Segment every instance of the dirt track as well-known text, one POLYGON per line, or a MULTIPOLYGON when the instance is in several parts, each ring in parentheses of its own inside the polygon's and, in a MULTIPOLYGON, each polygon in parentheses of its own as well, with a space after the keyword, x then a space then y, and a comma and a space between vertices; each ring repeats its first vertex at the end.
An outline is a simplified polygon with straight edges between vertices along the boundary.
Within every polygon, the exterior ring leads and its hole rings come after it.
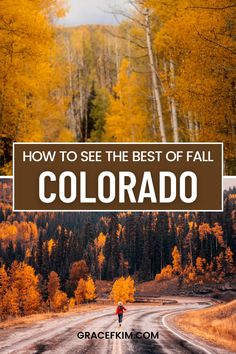
POLYGON ((204 300, 184 298, 176 298, 180 303, 173 305, 167 305, 159 306, 152 304, 139 305, 135 304, 127 306, 128 310, 125 316, 121 329, 118 328, 116 318, 114 314, 114 307, 104 307, 104 309, 93 311, 89 313, 67 315, 64 317, 41 321, 33 325, 19 328, 11 328, 1 331, 0 342, 0 353, 24 353, 28 354, 33 353, 78 353, 83 354, 87 353, 106 354, 127 354, 131 353, 142 354, 150 353, 157 354, 173 354, 177 353, 186 354, 230 354, 229 352, 209 346, 185 334, 178 332, 170 325, 168 317, 180 311, 186 311, 195 308, 209 306, 209 303, 204 300), (146 332, 148 331, 159 332, 159 339, 154 340, 148 339, 78 339, 76 334, 80 331, 99 332, 104 331, 115 332, 119 331, 146 332))

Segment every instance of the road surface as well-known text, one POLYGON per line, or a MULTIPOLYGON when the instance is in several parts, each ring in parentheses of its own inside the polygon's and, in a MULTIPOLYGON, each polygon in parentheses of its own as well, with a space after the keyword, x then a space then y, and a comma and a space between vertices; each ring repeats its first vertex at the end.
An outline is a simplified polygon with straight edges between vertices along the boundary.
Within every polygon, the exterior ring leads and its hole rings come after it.
POLYGON ((229 352, 218 348, 211 347, 188 335, 176 331, 170 323, 169 317, 176 313, 202 307, 209 306, 209 301, 190 298, 178 298, 178 304, 158 306, 154 304, 148 304, 142 305, 134 304, 126 306, 128 310, 125 314, 124 321, 120 330, 118 327, 114 312, 114 307, 108 306, 101 309, 81 314, 70 314, 63 317, 50 319, 41 321, 29 326, 11 328, 0 331, 0 353, 3 354, 37 354, 42 353, 73 354, 77 353, 82 354, 90 353, 103 354, 144 354, 148 353, 157 354, 173 354, 177 353, 186 354, 229 354, 229 352), (137 333, 138 332, 159 332, 159 338, 155 340, 151 339, 78 339, 76 334, 80 331, 93 332, 115 332, 124 331, 137 333))

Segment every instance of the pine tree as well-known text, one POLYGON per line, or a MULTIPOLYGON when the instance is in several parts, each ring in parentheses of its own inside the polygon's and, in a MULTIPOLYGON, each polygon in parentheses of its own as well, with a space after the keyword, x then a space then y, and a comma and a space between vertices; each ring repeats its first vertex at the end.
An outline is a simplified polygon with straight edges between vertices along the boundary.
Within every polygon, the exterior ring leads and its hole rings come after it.
POLYGON ((125 246, 123 252, 127 251, 126 252, 126 257, 128 258, 129 268, 129 272, 132 276, 135 273, 136 269, 136 235, 135 222, 134 213, 129 213, 131 214, 127 214, 126 220, 125 231, 125 246))
POLYGON ((10 241, 6 249, 6 266, 9 268, 15 259, 15 256, 13 243, 14 242, 10 241))
POLYGON ((43 256, 43 230, 40 230, 39 233, 38 241, 37 245, 37 249, 36 253, 37 261, 36 259, 37 269, 38 273, 42 273, 43 256))
POLYGON ((105 262, 105 267, 104 271, 106 272, 107 278, 111 280, 118 276, 118 272, 120 263, 119 240, 119 227, 118 218, 116 214, 112 214, 109 222, 108 229, 108 234, 106 239, 105 250, 104 248, 105 262))
POLYGON ((168 217, 167 213, 163 213, 159 212, 158 215, 157 219, 156 232, 155 253, 154 262, 154 274, 155 274, 161 270, 165 266, 168 253, 168 238, 166 237, 168 233, 168 217))
POLYGON ((102 88, 98 90, 97 89, 96 96, 93 100, 92 103, 92 107, 90 112, 90 116, 92 120, 94 123, 93 128, 91 132, 91 139, 96 142, 101 141, 103 136, 105 132, 105 121, 107 110, 108 112, 110 98, 109 97, 109 93, 107 89, 106 88, 102 88))

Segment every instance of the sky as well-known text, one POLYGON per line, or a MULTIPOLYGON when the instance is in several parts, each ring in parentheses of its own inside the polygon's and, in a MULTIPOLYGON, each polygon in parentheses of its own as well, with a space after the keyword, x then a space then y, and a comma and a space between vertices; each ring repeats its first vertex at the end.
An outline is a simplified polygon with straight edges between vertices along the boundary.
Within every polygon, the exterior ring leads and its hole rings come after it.
POLYGON ((117 24, 117 20, 114 15, 106 12, 111 12, 115 8, 124 9, 127 4, 127 0, 69 0, 70 9, 68 15, 60 21, 60 24, 67 26, 73 26, 89 24, 117 24))
POLYGON ((234 186, 236 187, 236 177, 232 177, 232 178, 230 177, 226 177, 228 178, 224 178, 224 189, 227 190, 231 187, 235 187, 234 186))

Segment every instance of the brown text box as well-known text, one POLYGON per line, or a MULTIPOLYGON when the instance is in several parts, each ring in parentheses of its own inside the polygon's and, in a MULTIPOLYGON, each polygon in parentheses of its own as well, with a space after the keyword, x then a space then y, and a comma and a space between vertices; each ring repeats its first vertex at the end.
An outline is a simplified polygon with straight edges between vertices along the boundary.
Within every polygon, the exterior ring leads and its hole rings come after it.
MULTIPOLYGON (((222 173, 223 145, 219 143, 183 143, 177 144, 143 143, 76 143, 68 144, 58 143, 54 144, 44 143, 14 143, 14 210, 20 211, 126 211, 130 210, 137 211, 177 211, 184 210, 217 211, 222 210, 222 173), (67 170, 75 176, 75 184, 73 188, 73 193, 76 188, 76 197, 71 203, 66 203, 61 200, 59 192, 59 183, 60 177, 67 170), (108 203, 100 200, 98 196, 103 187, 100 178, 100 185, 98 185, 99 175, 106 171, 114 176, 114 187, 115 199, 108 203), (119 192, 121 187, 119 178, 121 172, 128 172, 135 176, 136 182, 132 190, 135 201, 131 202, 130 194, 124 192, 125 200, 121 203, 119 192), (165 186, 165 197, 171 196, 170 179, 166 178, 166 184, 160 186, 160 175, 164 172, 172 172, 176 181, 176 197, 173 201, 163 203, 158 199, 165 186), (187 170, 197 176, 197 198, 192 202, 186 202, 181 197, 184 193, 187 198, 191 197, 191 191, 192 181, 190 177, 185 178, 186 186, 179 183, 181 177, 187 170), (52 172, 56 180, 51 182, 49 177, 45 177, 45 197, 55 196, 55 200, 49 203, 45 203, 40 199, 39 190, 39 176, 46 171, 52 172), (150 184, 145 184, 144 177, 147 173, 151 176, 154 189, 154 195, 139 200, 141 187, 146 185, 145 192, 150 192, 150 184), (89 202, 81 201, 81 171, 86 174, 86 186, 83 190, 87 198, 95 198, 97 202, 89 202), (44 156, 48 156, 49 151, 53 159, 39 159, 44 156), (138 161, 134 158, 139 155, 143 157, 143 161, 138 161), (84 161, 90 152, 92 161, 84 161), (68 159, 61 160, 69 151, 68 159), (178 153, 180 155, 179 159, 175 159, 178 153), (119 158, 123 154, 123 161, 119 158), (93 161, 97 152, 97 158, 93 161)), ((108 198, 111 192, 109 176, 103 179, 104 185, 104 198, 108 198)), ((62 194, 68 199, 71 195, 71 181, 68 176, 65 180, 65 190, 62 194)), ((126 185, 131 181, 127 176, 125 180, 126 185)))

